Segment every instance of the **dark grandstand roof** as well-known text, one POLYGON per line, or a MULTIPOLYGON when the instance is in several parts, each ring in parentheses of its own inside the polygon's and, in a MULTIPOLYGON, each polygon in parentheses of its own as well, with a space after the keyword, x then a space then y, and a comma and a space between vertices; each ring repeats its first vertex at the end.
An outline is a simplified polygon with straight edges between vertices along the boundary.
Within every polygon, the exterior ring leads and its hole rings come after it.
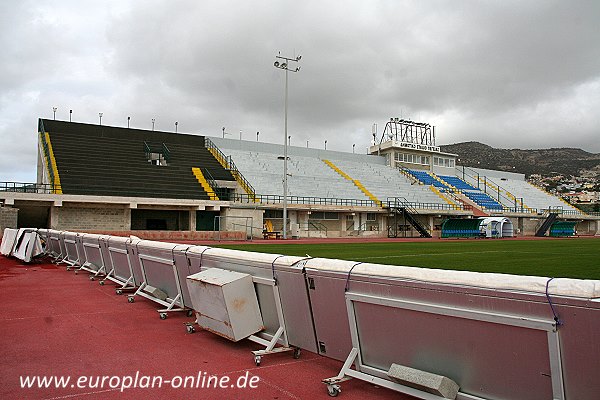
POLYGON ((69 194, 198 199, 210 199, 207 194, 192 172, 193 167, 199 168, 209 179, 234 181, 230 171, 224 169, 206 147, 204 136, 106 126, 39 119, 39 131, 49 134, 63 193, 69 194), (148 161, 147 150, 158 152, 166 148, 168 155, 168 166, 154 165, 148 161))

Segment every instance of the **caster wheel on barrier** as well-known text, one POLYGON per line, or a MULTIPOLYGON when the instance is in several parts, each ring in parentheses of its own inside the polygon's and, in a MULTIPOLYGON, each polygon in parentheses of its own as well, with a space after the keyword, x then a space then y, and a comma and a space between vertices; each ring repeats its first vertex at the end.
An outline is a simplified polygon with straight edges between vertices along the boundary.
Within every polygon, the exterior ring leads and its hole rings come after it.
POLYGON ((299 348, 295 348, 293 352, 293 358, 295 359, 299 359, 301 353, 301 349, 299 348))
POLYGON ((104 286, 105 282, 103 281, 99 281, 99 285, 102 286, 104 286))
POLYGON ((261 356, 255 356, 254 359, 255 364, 258 368, 260 366, 261 362, 261 356))
POLYGON ((117 295, 122 295, 123 293, 124 292, 120 289, 118 289, 115 291, 117 295))
POLYGON ((341 391, 341 389, 339 385, 327 385, 328 395, 331 397, 337 397, 341 391))
POLYGON ((194 314, 194 310, 187 310, 186 312, 186 316, 188 317, 192 317, 194 314))
POLYGON ((128 302, 130 303, 134 303, 135 300, 134 297, 130 296, 129 298, 128 296, 128 302))
POLYGON ((191 325, 186 325, 186 329, 187 333, 191 334, 195 333, 195 328, 191 325))
POLYGON ((160 313, 159 316, 161 320, 166 320, 167 318, 167 313, 160 313))

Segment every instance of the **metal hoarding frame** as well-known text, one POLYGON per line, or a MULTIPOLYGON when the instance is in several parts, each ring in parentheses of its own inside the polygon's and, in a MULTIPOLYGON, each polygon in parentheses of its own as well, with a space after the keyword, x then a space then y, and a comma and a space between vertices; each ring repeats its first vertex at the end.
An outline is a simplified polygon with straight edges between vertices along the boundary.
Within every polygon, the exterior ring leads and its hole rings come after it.
POLYGON ((63 261, 66 257, 65 251, 65 247, 63 241, 61 237, 62 231, 58 231, 50 230, 48 233, 50 243, 50 247, 53 249, 49 254, 53 262, 57 264, 64 263, 63 261))
POLYGON ((63 240, 65 245, 66 257, 62 260, 68 265, 66 270, 70 270, 70 267, 80 266, 82 259, 79 251, 78 242, 79 233, 67 232, 63 232, 63 240), (75 247, 75 252, 76 254, 74 259, 69 250, 70 245, 75 247), (74 234, 74 239, 68 238, 66 236, 70 234, 74 234))
POLYGON ((143 281, 133 294, 128 295, 128 302, 132 304, 135 300, 135 296, 140 296, 155 302, 166 307, 166 308, 157 310, 161 319, 163 320, 167 318, 169 312, 176 312, 187 311, 189 315, 187 316, 191 316, 190 310, 185 307, 183 293, 181 286, 180 278, 174 258, 174 250, 177 245, 175 245, 171 250, 173 257, 169 259, 148 255, 138 253, 139 260, 143 278, 143 281), (151 286, 148 282, 146 268, 143 261, 150 261, 168 266, 172 268, 177 294, 174 298, 167 297, 166 300, 162 300, 145 291, 146 287, 151 286))
POLYGON ((102 286, 107 279, 121 286, 115 289, 116 294, 120 295, 125 291, 130 291, 134 290, 138 287, 132 265, 131 263, 128 245, 133 244, 133 239, 129 238, 123 243, 125 249, 111 246, 110 242, 111 236, 106 239, 106 247, 109 255, 110 265, 110 269, 104 278, 98 282, 102 286), (126 277, 121 270, 121 266, 116 263, 113 257, 113 253, 124 255, 127 260, 127 265, 125 270, 129 273, 126 277))
POLYGON ((299 358, 300 352, 299 348, 290 347, 289 343, 283 314, 283 310, 276 280, 253 276, 252 275, 253 283, 272 287, 279 324, 279 327, 274 335, 260 332, 256 334, 249 336, 248 339, 254 342, 265 346, 265 349, 252 351, 252 352, 256 366, 260 366, 262 356, 270 354, 293 351, 293 356, 295 359, 299 358), (270 335, 270 341, 260 336, 269 337, 270 335), (282 345, 279 347, 275 347, 278 343, 282 345))
POLYGON ((95 235, 97 240, 97 244, 93 243, 93 244, 85 241, 86 236, 90 236, 92 234, 85 234, 81 236, 82 241, 82 245, 84 252, 85 257, 85 261, 76 271, 84 270, 90 272, 90 276, 89 279, 93 281, 96 277, 101 276, 105 276, 107 272, 106 267, 106 261, 103 254, 101 240, 103 236, 101 235, 95 235), (88 249, 93 249, 98 251, 100 258, 100 266, 90 261, 91 258, 88 249), (97 269, 93 268, 97 266, 97 269))
MULTIPOLYGON (((550 363, 553 400, 565 400, 565 394, 562 370, 559 334, 556 321, 538 318, 477 310, 454 306, 447 306, 404 299, 388 298, 351 292, 346 292, 346 303, 349 320, 351 337, 353 346, 338 375, 334 377, 324 379, 329 395, 335 397, 341 390, 339 384, 352 378, 363 380, 384 387, 425 400, 440 400, 445 398, 419 390, 385 379, 387 371, 363 364, 361 354, 361 346, 354 303, 364 303, 451 317, 467 319, 543 331, 547 333, 548 354, 550 363), (354 363, 356 369, 350 369, 354 363)), ((487 399, 465 393, 459 392, 456 398, 460 400, 485 400, 487 399)))

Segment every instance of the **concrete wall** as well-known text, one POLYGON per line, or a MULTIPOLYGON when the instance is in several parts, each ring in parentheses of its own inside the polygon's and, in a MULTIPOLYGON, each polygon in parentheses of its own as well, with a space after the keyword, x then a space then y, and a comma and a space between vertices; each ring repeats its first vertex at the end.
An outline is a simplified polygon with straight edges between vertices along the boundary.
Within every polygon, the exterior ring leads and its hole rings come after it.
POLYGON ((131 229, 131 209, 120 206, 113 207, 105 206, 92 206, 83 205, 71 206, 52 207, 51 212, 51 228, 61 230, 100 230, 125 231, 131 229))
POLYGON ((18 218, 18 209, 8 207, 0 206, 0 238, 2 237, 5 228, 17 228, 18 218))
POLYGON ((221 211, 221 222, 220 231, 244 231, 246 223, 248 226, 248 234, 250 234, 254 237, 262 237, 263 225, 263 210, 248 208, 223 208, 221 211), (251 220, 246 220, 246 218, 251 218, 251 220))

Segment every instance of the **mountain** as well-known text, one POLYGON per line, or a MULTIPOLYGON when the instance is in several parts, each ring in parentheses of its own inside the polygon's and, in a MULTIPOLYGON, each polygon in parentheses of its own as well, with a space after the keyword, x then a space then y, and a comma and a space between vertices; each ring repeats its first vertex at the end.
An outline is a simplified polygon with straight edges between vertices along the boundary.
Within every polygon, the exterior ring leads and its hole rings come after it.
POLYGON ((600 175, 600 154, 593 154, 577 148, 557 148, 530 150, 512 149, 497 149, 479 142, 465 142, 439 146, 443 152, 458 154, 458 165, 523 173, 527 176, 534 174, 539 174, 543 176, 561 175, 570 176, 568 175, 578 176, 587 174, 600 175))

